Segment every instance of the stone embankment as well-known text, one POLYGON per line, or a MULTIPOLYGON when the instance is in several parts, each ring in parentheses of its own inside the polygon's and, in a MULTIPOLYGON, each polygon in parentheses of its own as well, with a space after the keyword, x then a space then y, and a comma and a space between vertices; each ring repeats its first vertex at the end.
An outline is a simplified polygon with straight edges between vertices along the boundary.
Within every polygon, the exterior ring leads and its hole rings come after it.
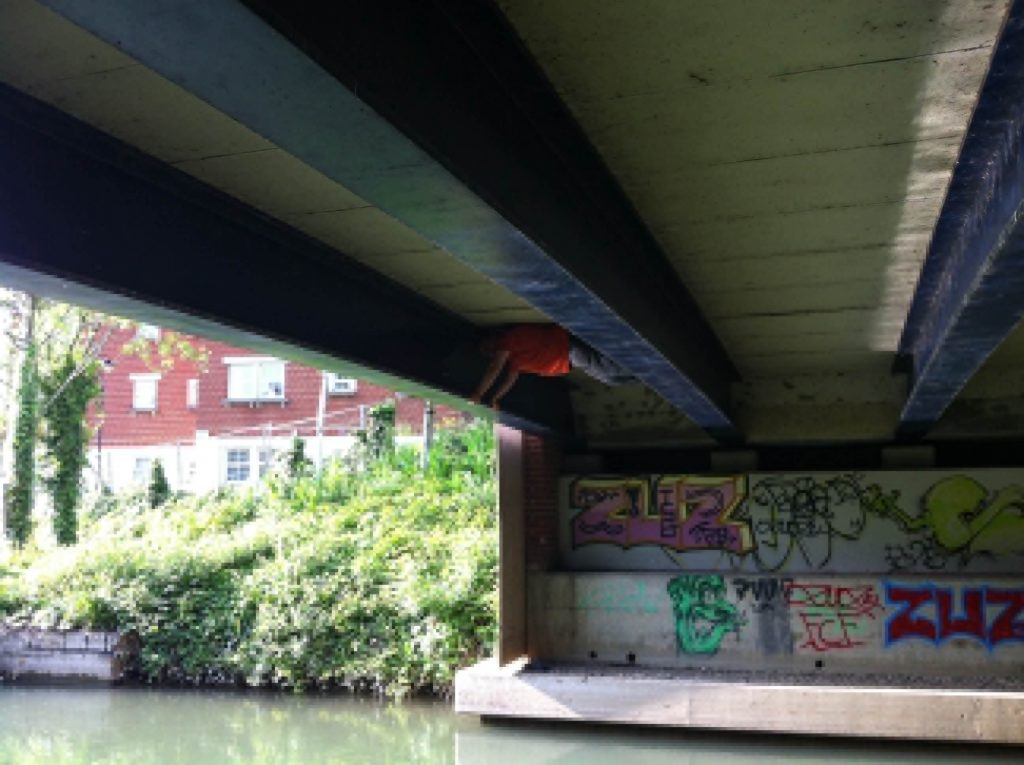
POLYGON ((13 680, 34 679, 56 681, 99 682, 111 683, 121 680, 134 655, 138 653, 138 639, 132 634, 77 630, 53 630, 0 627, 0 677, 13 680))

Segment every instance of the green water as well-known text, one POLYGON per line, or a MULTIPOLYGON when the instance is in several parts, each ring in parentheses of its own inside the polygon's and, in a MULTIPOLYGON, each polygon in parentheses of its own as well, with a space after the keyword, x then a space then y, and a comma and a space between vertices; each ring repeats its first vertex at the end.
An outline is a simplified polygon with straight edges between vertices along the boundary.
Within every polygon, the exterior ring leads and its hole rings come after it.
POLYGON ((50 689, 0 686, 0 765, 177 765, 235 765, 358 763, 455 763, 459 765, 573 765, 730 765, 800 763, 906 764, 1024 763, 1023 750, 741 736, 733 734, 686 734, 675 732, 643 732, 595 726, 483 725, 474 718, 455 717, 445 704, 385 704, 352 698, 139 690, 50 689))

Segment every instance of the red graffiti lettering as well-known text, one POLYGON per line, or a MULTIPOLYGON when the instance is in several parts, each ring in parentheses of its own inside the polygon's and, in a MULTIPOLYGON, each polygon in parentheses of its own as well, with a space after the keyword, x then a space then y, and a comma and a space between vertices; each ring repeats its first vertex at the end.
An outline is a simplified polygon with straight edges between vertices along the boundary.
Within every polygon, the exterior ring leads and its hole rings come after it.
POLYGON ((785 588, 785 602, 796 612, 803 626, 804 640, 799 647, 820 652, 846 649, 865 644, 861 636, 868 620, 874 620, 883 608, 873 585, 838 586, 827 583, 809 583, 787 582, 785 588))
POLYGON ((953 594, 950 588, 935 589, 934 595, 938 617, 938 638, 942 640, 957 635, 971 636, 984 641, 986 629, 984 602, 984 592, 980 589, 966 590, 962 593, 963 611, 963 616, 953 616, 953 594))
POLYGON ((993 646, 1005 641, 1024 640, 1024 622, 1019 618, 1024 610, 1024 591, 1018 590, 1004 590, 992 588, 987 590, 986 595, 987 602, 991 604, 1003 604, 1004 608, 997 616, 993 622, 989 635, 989 644, 993 646))
POLYGON ((937 637, 936 625, 932 620, 916 616, 917 610, 932 600, 932 588, 919 589, 887 585, 886 594, 888 602, 903 606, 888 620, 886 637, 887 643, 916 637, 934 641, 937 637))
POLYGON ((955 637, 974 638, 991 649, 1006 641, 1024 641, 1024 589, 1009 590, 991 587, 962 587, 957 595, 954 587, 937 587, 931 584, 916 586, 896 585, 889 582, 886 586, 887 602, 901 607, 886 624, 886 642, 890 644, 906 639, 919 638, 939 642, 955 637), (990 615, 996 606, 1003 607, 993 619, 990 615), (930 606, 934 616, 921 611, 930 606), (953 613, 958 599, 958 612, 953 613))

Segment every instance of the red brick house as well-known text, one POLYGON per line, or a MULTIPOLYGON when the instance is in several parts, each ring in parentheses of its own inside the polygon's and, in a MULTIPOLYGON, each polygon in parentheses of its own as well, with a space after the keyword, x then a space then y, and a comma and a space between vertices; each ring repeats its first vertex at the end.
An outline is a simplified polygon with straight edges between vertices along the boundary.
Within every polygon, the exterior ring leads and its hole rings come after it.
MULTIPOLYGON (((101 397, 91 416, 94 432, 90 458, 95 478, 116 491, 147 482, 153 461, 160 458, 172 487, 198 492, 226 484, 255 484, 270 467, 276 454, 288 448, 296 435, 306 440, 306 452, 315 462, 344 453, 354 444, 354 432, 365 424, 369 409, 387 400, 395 403, 399 441, 419 443, 423 426, 425 401, 402 396, 382 387, 201 338, 184 337, 193 347, 205 350, 205 364, 175 358, 173 365, 162 366, 154 345, 161 340, 161 329, 145 325, 138 328, 113 328, 100 353, 104 361, 101 397), (318 427, 321 400, 323 404, 322 426, 318 427)), ((454 410, 437 406, 436 420, 462 417, 454 410)))

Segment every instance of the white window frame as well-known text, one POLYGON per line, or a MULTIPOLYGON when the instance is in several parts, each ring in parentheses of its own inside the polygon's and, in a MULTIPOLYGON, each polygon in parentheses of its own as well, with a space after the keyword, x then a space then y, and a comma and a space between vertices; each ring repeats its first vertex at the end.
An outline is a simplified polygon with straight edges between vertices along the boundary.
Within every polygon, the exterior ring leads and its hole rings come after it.
POLYGON ((225 481, 230 484, 240 484, 249 482, 252 475, 252 463, 251 450, 247 447, 237 447, 235 448, 228 448, 225 453, 225 481), (244 461, 240 459, 232 459, 233 454, 239 456, 244 455, 244 461), (232 476, 232 470, 236 471, 234 476, 232 476))
POLYGON ((262 447, 257 450, 257 476, 262 479, 272 471, 277 454, 277 451, 271 447, 262 447))
POLYGON ((326 391, 329 396, 354 396, 358 391, 358 381, 356 378, 348 377, 332 372, 326 372, 326 391))
POLYGON ((281 402, 285 401, 286 362, 273 357, 224 357, 223 362, 228 366, 227 395, 226 400, 230 402, 281 402), (243 368, 254 375, 252 382, 244 387, 237 377, 233 378, 233 372, 240 375, 243 368))
POLYGON ((158 409, 159 395, 159 382, 162 374, 156 373, 137 373, 128 375, 132 385, 132 404, 133 410, 154 412, 158 409), (143 393, 151 383, 152 391, 151 401, 143 393))
POLYGON ((140 457, 136 456, 134 462, 132 476, 132 483, 136 485, 147 485, 152 475, 153 457, 140 457))
POLYGON ((196 378, 186 380, 186 406, 190 409, 194 409, 198 407, 199 399, 199 380, 196 378))
POLYGON ((160 338, 161 331, 159 327, 155 325, 146 323, 142 323, 138 325, 136 333, 136 339, 158 342, 160 338))

